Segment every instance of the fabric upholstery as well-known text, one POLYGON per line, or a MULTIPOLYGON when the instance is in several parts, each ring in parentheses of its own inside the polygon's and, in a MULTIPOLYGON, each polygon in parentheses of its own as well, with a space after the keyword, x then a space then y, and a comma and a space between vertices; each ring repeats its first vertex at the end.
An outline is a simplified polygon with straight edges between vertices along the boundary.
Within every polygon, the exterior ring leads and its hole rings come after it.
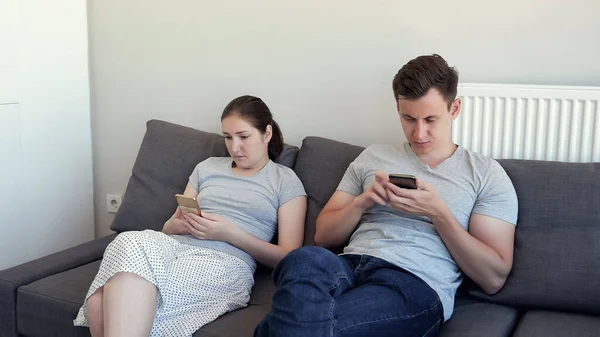
POLYGON ((514 337, 571 337, 575 336, 580 337, 595 337, 600 336, 600 317, 596 317, 583 315, 544 311, 531 311, 526 313, 520 322, 514 334, 514 337))
POLYGON ((252 290, 251 298, 249 303, 255 305, 268 305, 270 306, 272 298, 276 290, 272 275, 272 269, 268 268, 263 265, 259 264, 254 276, 255 282, 254 286, 252 290))
POLYGON ((494 296, 485 295, 481 290, 475 289, 471 292, 474 296, 498 303, 520 306, 594 314, 600 315, 600 163, 569 163, 519 160, 501 160, 500 162, 513 182, 519 199, 519 217, 516 229, 514 259, 513 269, 501 291, 494 296))
POLYGON ((193 337, 252 337, 255 328, 258 324, 266 315, 270 309, 270 305, 256 305, 250 304, 248 307, 225 314, 216 320, 206 325, 195 333, 194 332, 193 337))
POLYGON ((510 336, 518 321, 519 314, 516 309, 505 306, 483 302, 472 299, 468 299, 457 297, 455 303, 455 309, 452 317, 441 326, 439 337, 478 337, 482 336, 491 337, 503 337, 510 336))
MULTIPOLYGON (((19 300, 17 304, 19 331, 23 335, 46 337, 59 336, 64 337, 89 336, 89 329, 80 327, 74 327, 72 323, 98 270, 101 260, 50 276, 21 287, 18 291, 19 300)), ((255 285, 252 291, 252 296, 248 308, 241 309, 239 313, 230 313, 210 324, 200 329, 194 336, 251 336, 254 328, 270 308, 271 298, 275 290, 271 275, 271 270, 262 266, 257 269, 255 277, 255 285), (231 330, 231 320, 235 320, 235 329, 231 330)))
POLYGON ((100 260, 44 278, 22 287, 18 290, 17 313, 17 320, 19 333, 29 336, 62 337, 90 336, 89 328, 77 327, 73 326, 73 321, 99 268, 100 260))
POLYGON ((304 185, 307 193, 307 212, 305 226, 305 234, 304 245, 314 245, 314 240, 316 219, 322 209, 335 191, 345 172, 350 163, 365 149, 365 148, 320 137, 306 137, 303 142, 298 156, 294 170, 304 185))
MULTIPOLYGON (((49 276, 21 287, 18 291, 17 315, 18 329, 19 333, 29 336, 52 337, 73 337, 90 336, 88 328, 74 327, 72 322, 84 300, 90 285, 98 270, 101 260, 94 262, 60 273, 49 276)), ((270 269, 260 265, 255 274, 255 282, 249 306, 236 312, 229 313, 210 324, 200 329, 194 336, 252 336, 253 329, 269 310, 272 296, 275 290, 270 269), (232 321, 235 321, 234 327, 232 330, 232 321)))
POLYGON ((117 235, 109 235, 109 236, 82 244, 78 246, 59 252, 4 270, 0 272, 0 336, 5 337, 17 337, 17 314, 18 288, 44 278, 70 270, 97 260, 101 258, 106 247, 114 238, 117 235))

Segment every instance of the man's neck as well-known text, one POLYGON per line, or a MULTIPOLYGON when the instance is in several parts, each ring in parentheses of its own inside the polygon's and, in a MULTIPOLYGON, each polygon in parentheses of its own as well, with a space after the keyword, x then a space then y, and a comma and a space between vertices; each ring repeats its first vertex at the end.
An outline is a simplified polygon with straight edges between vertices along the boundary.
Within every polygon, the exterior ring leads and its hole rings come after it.
POLYGON ((415 153, 418 157, 420 161, 427 165, 431 168, 435 168, 439 165, 444 161, 452 156, 458 147, 453 142, 449 141, 442 148, 433 150, 429 153, 425 154, 419 154, 415 153))

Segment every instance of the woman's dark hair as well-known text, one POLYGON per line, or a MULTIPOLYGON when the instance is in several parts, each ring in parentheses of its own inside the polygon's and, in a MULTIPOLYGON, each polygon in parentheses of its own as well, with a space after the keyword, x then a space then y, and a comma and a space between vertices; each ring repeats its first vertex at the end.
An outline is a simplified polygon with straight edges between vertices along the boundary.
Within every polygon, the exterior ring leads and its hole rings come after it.
POLYGON ((268 157, 273 160, 279 156, 283 149, 283 136, 279 126, 273 119, 271 111, 268 107, 260 98, 248 95, 244 95, 236 98, 229 103, 225 108, 221 117, 221 121, 232 115, 237 115, 239 116, 251 124, 263 134, 266 130, 268 125, 272 125, 272 136, 268 146, 268 157))

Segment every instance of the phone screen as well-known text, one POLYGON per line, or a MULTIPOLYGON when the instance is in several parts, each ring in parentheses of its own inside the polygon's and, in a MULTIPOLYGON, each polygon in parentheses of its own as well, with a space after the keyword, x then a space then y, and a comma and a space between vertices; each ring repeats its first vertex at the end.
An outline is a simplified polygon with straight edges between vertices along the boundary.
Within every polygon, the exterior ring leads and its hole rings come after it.
POLYGON ((389 181, 393 184, 401 188, 412 189, 417 189, 416 181, 416 177, 411 175, 397 174, 390 174, 389 177, 389 181))

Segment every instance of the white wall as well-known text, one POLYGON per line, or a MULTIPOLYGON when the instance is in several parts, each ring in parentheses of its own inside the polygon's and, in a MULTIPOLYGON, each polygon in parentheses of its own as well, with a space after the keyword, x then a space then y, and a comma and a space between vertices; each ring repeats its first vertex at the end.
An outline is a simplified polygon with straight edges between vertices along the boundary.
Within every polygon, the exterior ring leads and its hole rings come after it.
POLYGON ((17 102, 17 97, 16 87, 14 84, 16 81, 16 47, 17 43, 16 36, 18 24, 18 13, 17 0, 2 0, 0 3, 0 76, 0 105, 5 105, 17 102))
POLYGON ((14 104, 0 104, 0 212, 0 270, 33 259, 61 250, 92 239, 94 235, 92 166, 86 4, 76 0, 3 0, 0 9, 1 29, 0 40, 0 60, 1 80, 0 102, 14 104))
POLYGON ((375 142, 399 142, 404 138, 396 116, 391 86, 392 77, 405 62, 420 54, 439 53, 460 70, 462 81, 533 84, 578 85, 600 85, 599 38, 600 34, 600 2, 595 0, 565 1, 560 0, 498 1, 418 1, 382 0, 374 1, 328 0, 285 1, 275 0, 245 1, 145 1, 89 0, 93 142, 95 180, 96 236, 106 235, 113 216, 106 212, 105 193, 124 191, 148 119, 159 118, 214 132, 220 131, 219 116, 223 108, 233 97, 246 93, 261 96, 272 109, 289 142, 298 145, 306 135, 318 135, 363 145, 375 142))

